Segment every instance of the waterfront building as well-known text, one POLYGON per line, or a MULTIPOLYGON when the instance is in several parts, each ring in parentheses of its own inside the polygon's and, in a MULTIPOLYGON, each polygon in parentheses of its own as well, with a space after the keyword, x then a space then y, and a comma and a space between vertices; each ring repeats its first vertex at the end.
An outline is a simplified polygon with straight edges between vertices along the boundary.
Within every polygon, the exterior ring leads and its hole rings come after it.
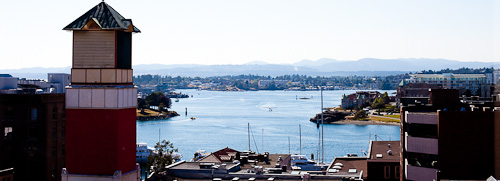
POLYGON ((198 162, 232 162, 235 160, 240 160, 240 158, 241 152, 238 151, 227 147, 220 150, 214 152, 208 155, 197 160, 195 161, 198 162))
POLYGON ((415 100, 421 103, 427 104, 430 97, 430 89, 437 89, 441 88, 441 86, 436 84, 418 83, 408 83, 404 80, 402 80, 397 90, 396 98, 396 102, 401 106, 406 106, 409 104, 415 104, 415 100))
POLYGON ((374 101, 376 98, 380 97, 380 92, 376 91, 356 91, 358 92, 348 95, 343 94, 341 102, 341 107, 345 109, 350 109, 358 107, 358 106, 367 105, 374 101))
POLYGON ((63 169, 62 180, 136 180, 140 179, 139 168, 136 163, 136 116, 137 90, 133 83, 132 58, 132 34, 141 32, 133 24, 131 19, 125 18, 105 2, 101 2, 65 27, 64 30, 73 31, 73 56, 71 74, 71 85, 66 88, 66 168, 63 169))
POLYGON ((367 179, 371 181, 372 180, 391 180, 393 181, 400 180, 400 141, 371 141, 369 151, 367 162, 367 179))
POLYGON ((336 157, 328 167, 326 175, 333 175, 345 178, 361 179, 370 181, 387 180, 391 180, 393 181, 400 180, 400 142, 398 141, 370 141, 370 145, 366 156, 354 156, 350 155, 345 157, 336 157))
POLYGON ((287 83, 290 81, 286 80, 259 80, 259 84, 258 82, 259 87, 269 87, 271 85, 275 85, 277 87, 287 87, 287 83))
POLYGON ((494 100, 482 101, 477 98, 459 99, 459 91, 452 89, 431 89, 429 104, 415 104, 402 107, 401 112, 401 176, 402 180, 486 180, 489 176, 500 177, 500 102, 494 100))
POLYGON ((61 180, 61 171, 65 164, 65 128, 66 124, 65 111, 65 94, 34 94, 31 88, 23 89, 17 89, 17 77, 14 82, 10 82, 16 86, 4 86, 4 88, 13 88, 12 91, 0 91, 0 123, 0 180, 8 180, 14 178, 17 180, 61 180))
POLYGON ((424 83, 436 85, 440 85, 441 88, 450 89, 455 89, 459 90, 461 95, 466 94, 469 90, 471 95, 475 95, 483 97, 490 97, 490 86, 493 82, 492 74, 462 74, 444 73, 442 74, 410 74, 410 78, 405 81, 411 83, 424 83))
MULTIPOLYGON (((155 174, 150 177, 159 180, 259 180, 263 181, 278 180, 362 180, 363 178, 356 176, 349 175, 349 176, 330 173, 325 170, 321 171, 307 171, 299 169, 291 170, 292 163, 290 154, 255 154, 254 152, 246 151, 240 152, 229 148, 225 148, 210 154, 210 155, 195 162, 190 162, 182 161, 174 163, 166 167, 166 174, 155 174)), ((350 157, 350 158, 363 160, 366 168, 367 157, 350 157)), ((396 155, 396 164, 399 160, 399 156, 396 155)), ((360 170, 357 175, 364 173, 360 170)), ((398 149, 396 146, 394 149, 398 149)))

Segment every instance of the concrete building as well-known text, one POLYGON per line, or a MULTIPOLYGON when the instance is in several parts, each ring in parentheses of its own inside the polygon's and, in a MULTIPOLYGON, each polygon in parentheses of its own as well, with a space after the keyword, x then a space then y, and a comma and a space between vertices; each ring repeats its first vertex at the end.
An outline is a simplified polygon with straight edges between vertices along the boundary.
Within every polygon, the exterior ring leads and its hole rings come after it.
POLYGON ((489 176, 500 177, 500 102, 486 101, 480 101, 473 99, 466 99, 460 100, 458 90, 431 89, 430 104, 418 104, 410 105, 401 109, 401 180, 486 180, 489 176))
POLYGON ((70 74, 58 73, 48 73, 48 80, 36 79, 30 79, 13 77, 8 74, 1 74, 4 76, 0 76, 0 93, 6 93, 27 92, 27 88, 31 88, 33 92, 38 94, 49 93, 65 93, 65 87, 69 85, 70 74))
POLYGON ((7 180, 13 176, 17 180, 61 180, 61 171, 65 164, 65 128, 66 124, 65 111, 65 94, 31 94, 31 91, 26 92, 16 89, 12 94, 0 94, 0 170, 6 170, 13 173, 11 176, 5 176, 0 173, 0 178, 7 180), (15 173, 11 168, 15 169, 15 173))
POLYGON ((427 100, 429 99, 430 95, 430 89, 440 89, 441 85, 436 84, 418 83, 408 83, 404 80, 402 80, 397 90, 396 98, 396 102, 401 106, 406 106, 409 104, 414 104, 415 102, 416 101, 427 104, 427 100))
POLYGON ((11 75, 7 74, 0 74, 0 90, 6 90, 13 89, 17 89, 17 85, 18 79, 17 77, 12 77, 11 75))
POLYGON ((49 91, 53 93, 66 93, 66 89, 65 87, 69 85, 71 81, 71 76, 70 74, 62 73, 49 73, 48 76, 47 83, 48 81, 51 85, 50 84, 50 89, 49 91))
POLYGON ((493 71, 493 84, 497 84, 500 83, 500 69, 497 69, 493 71))
POLYGON ((483 97, 490 97, 490 88, 492 83, 493 85, 492 79, 488 78, 489 75, 483 74, 462 74, 444 73, 442 74, 411 74, 410 79, 406 79, 406 82, 411 83, 425 83, 433 85, 439 85, 445 89, 455 89, 459 90, 461 95, 467 93, 468 89, 472 95, 477 95, 483 97))
POLYGON ((66 114, 67 118, 66 131, 66 166, 62 174, 62 180, 140 180, 140 174, 135 155, 136 149, 136 117, 137 89, 133 83, 132 56, 132 33, 137 33, 141 31, 135 27, 130 19, 126 19, 109 5, 103 1, 65 27, 64 30, 73 31, 73 56, 71 74, 71 85, 66 88, 66 114))

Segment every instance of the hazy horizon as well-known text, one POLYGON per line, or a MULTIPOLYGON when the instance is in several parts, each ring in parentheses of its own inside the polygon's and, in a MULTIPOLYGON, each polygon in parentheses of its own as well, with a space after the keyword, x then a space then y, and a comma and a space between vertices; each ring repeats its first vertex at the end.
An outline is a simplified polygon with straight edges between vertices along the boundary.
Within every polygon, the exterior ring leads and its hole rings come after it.
MULTIPOLYGON (((453 1, 434 1, 430 0, 414 1, 384 0, 377 1, 363 0, 348 1, 326 0, 311 1, 289 0, 267 1, 263 0, 247 1, 202 0, 182 1, 159 1, 106 0, 106 2, 126 18, 130 19, 143 33, 133 34, 133 65, 146 64, 197 64, 210 65, 243 64, 254 61, 264 61, 271 64, 289 64, 306 59, 315 60, 326 57, 342 60, 357 60, 366 57, 372 57, 380 59, 393 59, 403 57, 421 57, 464 61, 497 62, 500 58, 500 30, 500 3, 494 0, 476 1, 459 0, 453 1)), ((2 22, 9 27, 0 29, 1 69, 16 69, 30 67, 63 67, 70 66, 72 61, 72 33, 61 29, 102 1, 101 0, 73 1, 53 0, 41 1, 0 1, 0 16, 7 17, 2 22)))
MULTIPOLYGON (((305 61, 319 62, 321 60, 326 59, 333 60, 341 62, 353 62, 358 61, 364 59, 370 59, 391 60, 395 60, 393 59, 369 58, 363 58, 356 60, 341 60, 329 58, 321 58, 316 60, 304 59, 295 62, 289 63, 275 63, 258 60, 251 61, 247 62, 239 63, 230 64, 232 63, 220 64, 207 64, 206 62, 194 63, 184 63, 186 64, 175 62, 171 62, 145 63, 133 64, 133 66, 142 65, 208 65, 206 66, 215 65, 254 65, 262 63, 268 64, 285 65, 291 65, 305 61)), ((67 65, 67 66, 35 66, 29 67, 29 66, 17 68, 1 68, 0 66, 0 70, 12 70, 21 69, 42 68, 62 68, 71 67, 71 65, 67 65)), ((435 58, 438 59, 453 61, 456 61, 466 63, 472 63, 476 62, 487 63, 496 63, 494 62, 469 61, 453 60, 441 58, 435 58)), ((430 58, 394 58, 399 60, 420 59, 432 59, 430 58)), ((348 71, 350 70, 345 70, 348 71)))

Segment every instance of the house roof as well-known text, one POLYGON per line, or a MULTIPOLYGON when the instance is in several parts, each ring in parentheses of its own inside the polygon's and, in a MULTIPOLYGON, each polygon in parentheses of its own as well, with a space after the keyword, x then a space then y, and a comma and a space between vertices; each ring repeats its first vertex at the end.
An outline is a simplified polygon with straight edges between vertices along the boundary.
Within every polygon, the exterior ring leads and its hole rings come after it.
POLYGON ((222 162, 212 154, 209 155, 204 157, 196 161, 197 162, 222 162))
POLYGON ((236 158, 236 154, 240 152, 238 151, 227 147, 212 153, 210 155, 203 158, 197 161, 198 162, 231 162, 236 158))
POLYGON ((236 159, 236 155, 239 151, 226 147, 213 153, 214 156, 218 158, 221 162, 231 162, 235 157, 236 159))
POLYGON ((399 86, 402 86, 400 87, 407 85, 407 81, 404 79, 403 78, 399 84, 399 86))
POLYGON ((370 145, 370 153, 368 161, 371 162, 399 162, 400 160, 400 141, 372 141, 370 145), (391 152, 391 154, 389 154, 389 149, 391 152))
POLYGON ((132 24, 132 19, 126 19, 115 10, 111 6, 104 2, 102 2, 97 5, 75 20, 64 28, 62 30, 82 30, 83 27, 92 20, 103 30, 129 30, 129 27, 132 26, 131 29, 132 32, 140 32, 140 30, 132 24))
POLYGON ((361 177, 363 178, 367 178, 368 174, 367 169, 367 157, 335 157, 328 169, 329 172, 328 175, 350 176, 358 176, 362 173, 361 177), (336 169, 339 171, 337 172, 330 172, 333 167, 338 163, 342 164, 341 169, 336 169), (355 168, 355 172, 350 172, 348 171, 355 168))

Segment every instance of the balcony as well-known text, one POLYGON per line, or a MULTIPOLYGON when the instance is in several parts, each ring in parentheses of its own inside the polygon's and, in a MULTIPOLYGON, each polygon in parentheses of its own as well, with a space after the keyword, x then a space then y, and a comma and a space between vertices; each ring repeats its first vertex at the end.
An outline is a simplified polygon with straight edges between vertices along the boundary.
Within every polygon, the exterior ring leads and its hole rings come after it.
POLYGON ((406 112, 406 118, 405 122, 407 123, 414 124, 432 124, 437 125, 438 123, 438 119, 437 114, 433 113, 424 113, 426 114, 420 113, 412 113, 406 112))
POLYGON ((437 169, 421 167, 409 165, 405 165, 406 167, 405 171, 406 179, 409 180, 430 180, 428 181, 436 180, 437 172, 438 171, 437 169))
POLYGON ((438 139, 430 138, 415 137, 409 136, 406 133, 405 140, 405 148, 407 152, 422 153, 436 155, 438 154, 438 139))

